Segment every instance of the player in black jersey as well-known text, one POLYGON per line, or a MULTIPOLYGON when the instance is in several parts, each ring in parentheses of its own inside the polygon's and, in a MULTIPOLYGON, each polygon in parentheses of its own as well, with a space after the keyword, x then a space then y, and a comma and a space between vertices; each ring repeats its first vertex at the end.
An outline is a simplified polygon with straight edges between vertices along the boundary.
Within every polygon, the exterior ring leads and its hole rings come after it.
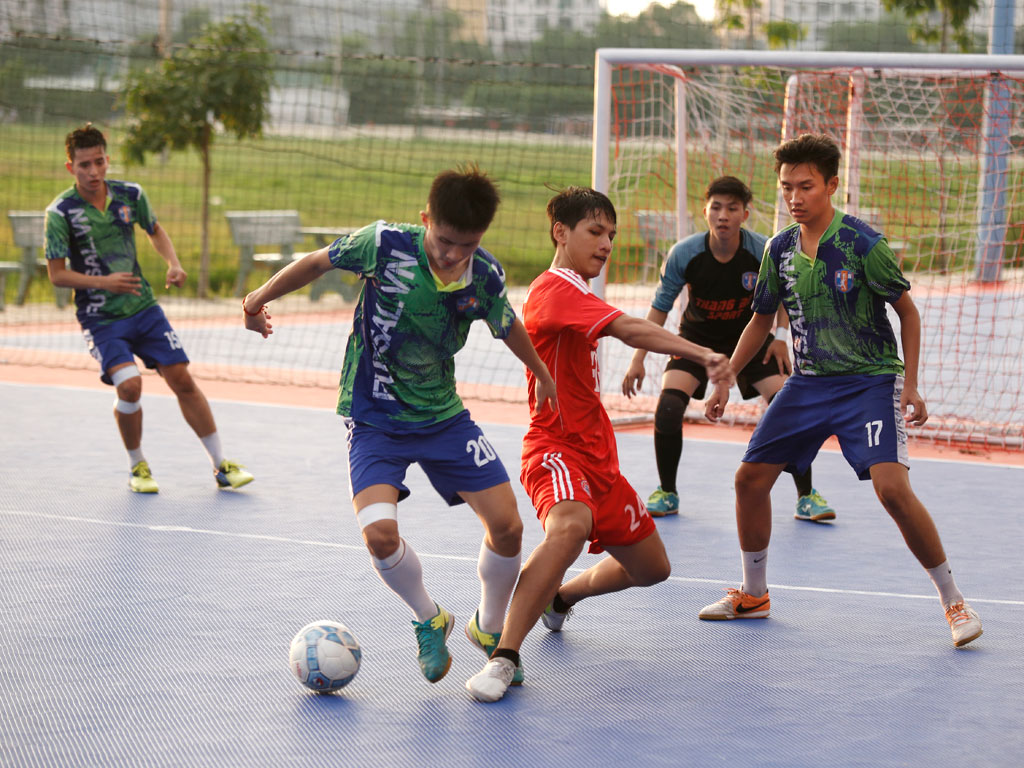
MULTIPOLYGON (((730 175, 714 179, 706 188, 703 212, 709 231, 688 236, 673 247, 662 266, 662 276, 646 319, 662 326, 684 286, 689 286, 688 298, 678 332, 684 338, 730 356, 752 313, 750 304, 767 238, 742 227, 750 214, 751 191, 742 181, 730 175)), ((704 399, 707 379, 703 368, 684 359, 670 358, 662 378, 662 389, 655 412, 655 452, 660 484, 646 502, 652 517, 678 513, 679 504, 676 477, 682 449, 682 421, 690 398, 704 399)), ((788 347, 788 318, 780 311, 774 337, 767 336, 758 354, 737 376, 737 385, 744 400, 760 395, 769 403, 792 371, 788 347)), ((836 518, 835 512, 813 487, 810 467, 804 475, 794 477, 798 495, 795 518, 817 522, 836 518)), ((638 393, 645 377, 644 362, 646 351, 637 349, 621 386, 627 397, 638 393)))

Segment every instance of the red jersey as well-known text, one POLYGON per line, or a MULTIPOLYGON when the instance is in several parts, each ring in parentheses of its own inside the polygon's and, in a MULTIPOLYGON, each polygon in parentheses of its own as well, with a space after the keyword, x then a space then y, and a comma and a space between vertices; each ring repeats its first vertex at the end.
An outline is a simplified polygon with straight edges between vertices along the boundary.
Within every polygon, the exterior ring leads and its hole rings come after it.
POLYGON ((532 423, 524 439, 523 458, 538 451, 567 450, 581 456, 602 473, 619 474, 615 435, 609 418, 600 400, 600 380, 598 360, 598 341, 607 325, 624 313, 597 297, 580 274, 568 268, 548 269, 531 283, 521 317, 534 346, 555 380, 559 409, 555 414, 548 408, 535 415, 534 375, 526 370, 532 423))

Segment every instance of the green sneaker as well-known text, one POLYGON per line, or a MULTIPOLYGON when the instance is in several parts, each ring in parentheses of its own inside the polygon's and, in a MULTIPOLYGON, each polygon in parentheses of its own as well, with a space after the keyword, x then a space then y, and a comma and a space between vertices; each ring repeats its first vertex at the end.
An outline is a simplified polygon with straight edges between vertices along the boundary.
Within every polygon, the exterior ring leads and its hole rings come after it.
POLYGON ((231 461, 224 459, 214 471, 214 476, 219 487, 224 488, 238 488, 247 484, 254 480, 254 476, 241 466, 231 461))
POLYGON ((666 492, 659 486, 650 496, 647 501, 647 509, 652 517, 661 517, 678 513, 679 509, 679 501, 678 494, 674 492, 666 492))
POLYGON ((131 491, 138 493, 157 493, 159 489, 157 483, 153 478, 148 463, 144 460, 135 464, 132 468, 130 476, 129 485, 131 491))
MULTIPOLYGON (((488 633, 481 630, 478 624, 478 610, 465 627, 465 634, 471 643, 482 650, 489 659, 500 641, 501 633, 488 633)), ((510 685, 522 685, 524 678, 524 671, 521 663, 515 670, 510 685)))
POLYGON ((424 622, 412 622, 416 634, 418 647, 418 661, 423 674, 429 682, 434 683, 442 679, 451 667, 452 658, 446 645, 446 641, 454 625, 454 619, 452 615, 435 603, 438 609, 437 615, 424 622))
POLYGON ((816 522, 835 519, 837 514, 834 509, 829 506, 827 502, 813 487, 811 493, 798 499, 794 516, 797 519, 816 522))

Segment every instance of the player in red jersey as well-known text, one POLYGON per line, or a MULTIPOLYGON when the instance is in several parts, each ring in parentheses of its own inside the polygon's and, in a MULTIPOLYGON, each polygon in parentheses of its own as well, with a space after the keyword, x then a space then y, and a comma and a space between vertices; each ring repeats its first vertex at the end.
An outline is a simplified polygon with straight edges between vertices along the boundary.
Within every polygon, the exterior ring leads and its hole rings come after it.
MULTIPOLYGON (((521 479, 534 504, 546 535, 530 556, 520 576, 499 643, 486 666, 465 685, 479 701, 496 701, 504 695, 520 662, 518 648, 539 617, 550 630, 559 631, 571 606, 585 598, 664 581, 671 571, 665 548, 642 499, 620 473, 614 431, 600 400, 598 338, 612 335, 630 346, 691 359, 705 365, 710 381, 731 384, 734 380, 726 357, 674 334, 650 321, 627 315, 595 296, 587 282, 598 275, 609 257, 616 232, 616 211, 607 196, 588 188, 570 187, 552 198, 547 207, 555 253, 551 268, 532 282, 521 316, 536 350, 555 378, 559 399, 559 412, 533 413, 523 449, 521 479), (608 556, 562 585, 562 579, 589 539, 591 553, 607 552, 608 556)), ((533 380, 528 371, 528 386, 533 410, 533 380)))

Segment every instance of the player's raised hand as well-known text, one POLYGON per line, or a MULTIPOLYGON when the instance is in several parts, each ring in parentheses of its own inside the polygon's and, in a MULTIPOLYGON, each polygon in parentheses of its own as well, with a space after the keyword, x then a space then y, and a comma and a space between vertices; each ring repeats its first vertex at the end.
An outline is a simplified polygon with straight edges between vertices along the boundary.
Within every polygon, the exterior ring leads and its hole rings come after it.
POLYGON ((705 366, 709 381, 714 384, 724 383, 730 388, 735 382, 735 375, 732 370, 728 356, 718 353, 711 353, 705 361, 705 366))
POLYGON ((269 321, 271 317, 267 311, 266 306, 261 306, 259 310, 255 313, 250 313, 246 308, 243 300, 243 309, 244 325, 246 329, 259 333, 265 338, 273 333, 272 325, 269 321))
POLYGON ((534 414, 541 414, 546 406, 550 407, 553 412, 557 412, 558 408, 556 392, 556 387, 554 379, 549 374, 545 377, 535 376, 535 387, 534 391, 535 399, 534 414))
POLYGON ((116 272, 105 276, 103 289, 116 294, 124 294, 141 295, 141 291, 142 279, 131 272, 116 272))
POLYGON ((168 267, 165 279, 165 288, 169 288, 170 286, 181 287, 185 284, 187 277, 186 271, 180 266, 170 266, 168 267))
POLYGON ((780 339, 775 339, 769 346, 768 350, 762 361, 763 364, 767 364, 773 357, 776 360, 780 375, 787 376, 792 373, 792 364, 789 353, 789 346, 788 342, 780 339))
POLYGON ((629 398, 639 394, 645 377, 645 368, 642 360, 633 359, 630 364, 624 377, 622 384, 622 393, 629 398))
POLYGON ((900 406, 902 412, 907 423, 912 426, 921 426, 928 420, 928 412, 924 401, 915 387, 909 387, 905 384, 901 395, 900 406))
POLYGON ((729 399, 729 395, 730 385, 723 383, 718 383, 712 392, 705 401, 705 416, 709 421, 716 422, 722 417, 729 399))

